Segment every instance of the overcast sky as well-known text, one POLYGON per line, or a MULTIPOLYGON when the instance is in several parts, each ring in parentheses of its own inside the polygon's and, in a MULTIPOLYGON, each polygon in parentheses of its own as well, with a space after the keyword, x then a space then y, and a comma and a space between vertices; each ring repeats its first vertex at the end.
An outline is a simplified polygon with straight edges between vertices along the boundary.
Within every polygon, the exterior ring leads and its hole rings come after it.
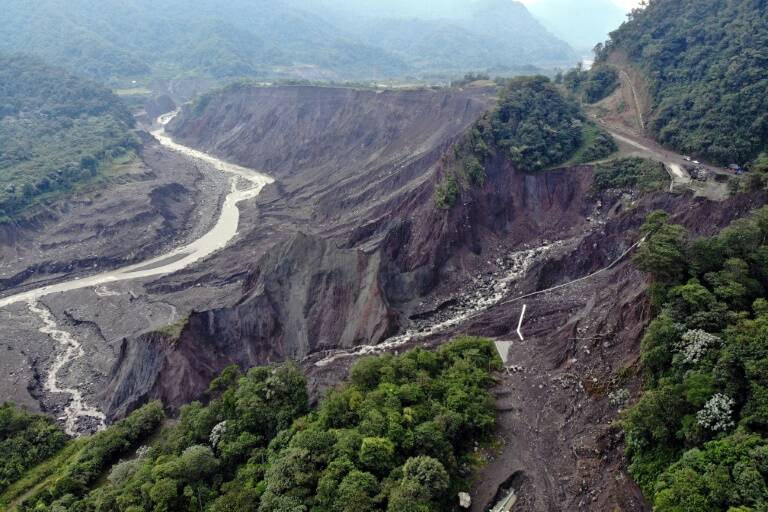
MULTIPOLYGON (((639 4, 639 0, 611 0, 616 4, 620 6, 628 12, 639 4)), ((530 5, 542 0, 521 0, 524 4, 530 5)), ((574 0, 574 2, 578 2, 578 0, 574 0)))

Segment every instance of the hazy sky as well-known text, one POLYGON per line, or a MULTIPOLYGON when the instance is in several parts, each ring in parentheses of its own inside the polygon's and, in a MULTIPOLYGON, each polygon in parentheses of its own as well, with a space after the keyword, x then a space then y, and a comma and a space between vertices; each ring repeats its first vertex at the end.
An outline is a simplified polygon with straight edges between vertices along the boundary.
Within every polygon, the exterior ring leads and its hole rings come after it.
MULTIPOLYGON (((401 17, 438 18, 459 18, 467 15, 472 4, 481 0, 292 0, 300 4, 303 2, 316 5, 322 5, 332 10, 339 9, 343 11, 375 16, 380 15, 401 17)), ((626 12, 638 4, 640 0, 610 0, 626 12)), ((517 0, 529 6, 533 6, 538 3, 546 2, 550 0, 517 0)), ((576 8, 582 0, 569 0, 576 8)))
MULTIPOLYGON (((627 11, 629 11, 635 7, 639 4, 639 0, 612 0, 613 2, 627 11)), ((531 5, 542 0, 519 0, 524 4, 531 5)), ((578 3, 578 0, 573 0, 575 4, 578 3)))

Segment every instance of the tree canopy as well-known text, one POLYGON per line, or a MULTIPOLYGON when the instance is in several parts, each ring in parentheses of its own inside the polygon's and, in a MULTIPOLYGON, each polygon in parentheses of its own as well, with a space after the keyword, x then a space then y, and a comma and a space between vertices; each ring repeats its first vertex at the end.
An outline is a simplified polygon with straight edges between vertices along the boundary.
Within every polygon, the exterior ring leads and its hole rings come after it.
POLYGON ((98 173, 102 164, 133 150, 137 143, 130 129, 133 125, 133 118, 121 101, 106 88, 74 76, 58 68, 49 66, 30 56, 0 56, 0 217, 15 215, 44 196, 66 190, 98 173))
POLYGON ((207 406, 197 401, 182 408, 179 421, 162 429, 153 442, 127 457, 126 449, 146 439, 147 428, 156 426, 157 403, 133 414, 128 419, 85 441, 84 448, 58 473, 28 492, 20 507, 22 511, 51 510, 81 512, 137 512, 142 510, 236 512, 358 512, 362 511, 415 512, 445 511, 454 508, 457 494, 466 484, 472 448, 492 432, 496 421, 493 399, 488 390, 493 383, 491 372, 500 368, 500 360, 490 339, 458 338, 434 352, 416 349, 399 356, 386 355, 361 359, 352 368, 347 382, 330 390, 313 411, 309 409, 305 378, 293 363, 253 368, 243 375, 232 366, 210 384, 207 406), (98 475, 107 477, 97 484, 98 475))
POLYGON ((768 146, 768 4, 761 0, 649 0, 647 8, 634 10, 629 21, 614 32, 599 55, 604 61, 613 50, 622 50, 645 72, 653 102, 653 115, 648 127, 660 141, 684 153, 697 155, 724 164, 749 162, 768 146))
POLYGON ((746 218, 736 221, 717 236, 691 241, 682 227, 670 224, 668 216, 661 212, 652 213, 643 229, 647 239, 636 256, 637 264, 653 276, 652 302, 657 315, 646 331, 641 347, 641 360, 645 378, 645 389, 638 402, 627 410, 622 421, 626 435, 630 471, 660 512, 701 511, 764 510, 768 505, 768 373, 768 244, 768 207, 763 207, 746 218))

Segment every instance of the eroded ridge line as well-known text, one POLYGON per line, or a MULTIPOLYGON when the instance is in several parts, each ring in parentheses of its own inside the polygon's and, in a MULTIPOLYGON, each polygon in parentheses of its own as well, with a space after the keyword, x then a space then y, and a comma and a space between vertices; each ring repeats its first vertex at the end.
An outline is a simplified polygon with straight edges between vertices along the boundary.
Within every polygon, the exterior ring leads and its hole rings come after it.
POLYGON ((84 356, 84 351, 81 344, 69 333, 59 328, 53 315, 47 307, 35 301, 28 301, 29 310, 43 322, 43 326, 39 328, 40 332, 50 337, 60 345, 57 354, 44 382, 44 389, 50 393, 63 394, 69 395, 70 399, 64 410, 65 433, 74 437, 79 435, 77 424, 79 419, 85 417, 95 418, 97 422, 97 431, 105 428, 106 415, 96 408, 87 405, 79 389, 74 388, 60 387, 58 381, 58 373, 68 364, 84 356))
POLYGON ((403 333, 387 339, 376 345, 363 345, 350 349, 343 349, 327 352, 327 356, 314 363, 317 367, 323 367, 339 359, 348 357, 370 355, 394 349, 409 342, 425 338, 459 325, 470 319, 482 314, 499 303, 507 294, 512 284, 525 276, 537 258, 542 256, 552 249, 552 245, 546 245, 535 248, 519 251, 512 255, 519 258, 519 263, 504 277, 498 281, 496 291, 491 295, 483 298, 471 309, 460 313, 443 321, 433 324, 426 330, 417 332, 410 329, 403 333))

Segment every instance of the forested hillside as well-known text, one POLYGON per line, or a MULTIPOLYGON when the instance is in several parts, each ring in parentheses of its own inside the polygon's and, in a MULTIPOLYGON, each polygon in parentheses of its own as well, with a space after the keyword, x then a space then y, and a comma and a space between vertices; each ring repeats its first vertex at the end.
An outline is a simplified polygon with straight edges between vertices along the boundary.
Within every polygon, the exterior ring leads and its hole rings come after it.
POLYGON ((502 92, 497 107, 483 115, 454 147, 452 159, 446 163, 443 179, 436 192, 436 203, 439 208, 449 208, 454 206, 463 188, 483 186, 485 180, 487 163, 495 158, 507 158, 517 170, 525 172, 538 171, 567 163, 577 164, 598 160, 612 154, 617 148, 613 138, 588 122, 578 104, 573 100, 564 96, 556 86, 545 76, 515 78, 509 81, 502 92))
POLYGON ((3 20, 15 29, 0 31, 0 51, 34 53, 75 73, 107 82, 120 83, 128 78, 194 76, 220 77, 280 77, 315 79, 375 79, 425 73, 493 69, 508 71, 534 65, 564 65, 576 59, 570 47, 547 32, 520 3, 487 0, 460 20, 408 19, 398 15, 374 16, 347 7, 336 11, 320 0, 264 0, 221 2, 210 0, 195 2, 193 9, 183 0, 146 1, 43 0, 38 2, 12 0, 4 5, 3 20))
POLYGON ((13 216, 42 197, 69 189, 77 183, 97 174, 105 162, 124 155, 134 149, 136 141, 130 130, 134 119, 118 99, 106 88, 73 76, 61 69, 49 66, 34 58, 26 56, 0 56, 0 217, 13 216))
MULTIPOLYGON (((352 368, 348 383, 329 392, 316 409, 309 412, 305 378, 293 363, 253 368, 243 375, 233 366, 210 384, 208 406, 197 402, 184 407, 178 422, 161 430, 152 443, 147 439, 163 417, 158 404, 150 404, 132 414, 129 418, 92 437, 70 442, 60 453, 19 480, 19 472, 11 474, 5 484, 16 481, 0 498, 0 505, 21 501, 20 510, 41 510, 106 512, 147 510, 269 512, 287 511, 367 512, 443 512, 456 509, 458 492, 466 490, 474 465, 471 449, 493 432, 495 412, 488 388, 493 384, 490 372, 501 367, 493 341, 461 337, 433 352, 416 349, 399 356, 389 355, 362 359, 352 368)), ((20 425, 15 428, 29 438, 40 427, 20 425)), ((50 444, 59 439, 54 432, 39 436, 50 444)), ((9 445, 13 456, 26 445, 9 445)), ((3 416, 0 408, 0 436, 3 416)))
POLYGON ((768 245, 768 208, 764 207, 728 227, 715 237, 692 241, 681 226, 671 225, 665 212, 650 215, 643 229, 649 240, 638 251, 634 262, 653 277, 651 293, 655 317, 642 340, 641 357, 645 388, 640 400, 627 411, 623 420, 631 473, 659 512, 698 511, 761 511, 768 507, 768 336, 768 245))
POLYGON ((646 75, 653 102, 653 114, 648 127, 662 144, 723 164, 749 162, 768 146, 768 4, 761 0, 651 0, 647 8, 634 11, 631 20, 614 32, 599 57, 606 60, 613 50, 622 50, 646 75))

